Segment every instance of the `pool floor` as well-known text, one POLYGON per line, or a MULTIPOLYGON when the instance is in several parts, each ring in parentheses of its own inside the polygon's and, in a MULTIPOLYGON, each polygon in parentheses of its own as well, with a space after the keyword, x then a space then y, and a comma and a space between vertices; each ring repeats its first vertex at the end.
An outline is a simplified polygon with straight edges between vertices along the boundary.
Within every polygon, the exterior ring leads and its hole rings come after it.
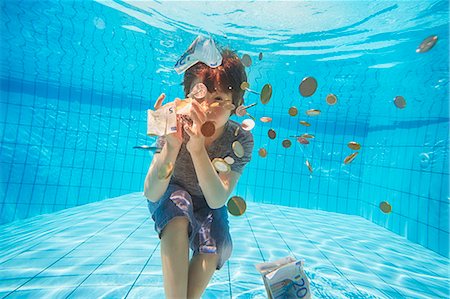
MULTIPOLYGON (((248 202, 245 214, 239 217, 229 216, 234 248, 233 255, 220 271, 216 271, 202 298, 267 298, 262 280, 255 267, 257 263, 275 260, 288 255, 305 260, 305 271, 309 277, 314 298, 449 298, 449 260, 425 248, 374 224, 361 217, 273 205, 248 202)), ((0 298, 164 298, 159 241, 141 192, 126 195, 0 226, 1 245, 0 252, 0 298)))

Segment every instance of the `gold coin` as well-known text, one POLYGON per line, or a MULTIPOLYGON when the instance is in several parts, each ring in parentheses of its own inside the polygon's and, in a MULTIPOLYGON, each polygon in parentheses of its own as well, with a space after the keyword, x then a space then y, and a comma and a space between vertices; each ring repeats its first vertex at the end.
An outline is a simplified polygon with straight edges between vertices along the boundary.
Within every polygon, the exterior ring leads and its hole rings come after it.
POLYGON ((220 158, 217 158, 213 159, 212 163, 215 168, 218 172, 228 173, 230 170, 230 165, 227 163, 226 163, 224 159, 220 158))
POLYGON ((430 50, 435 45, 438 40, 438 37, 434 35, 432 36, 430 36, 423 40, 422 42, 416 50, 417 53, 424 53, 430 50))
POLYGON ((255 125, 255 121, 254 123, 253 119, 247 119, 243 120, 241 125, 242 129, 247 130, 245 131, 249 131, 253 129, 255 125))
POLYGON ((158 179, 163 180, 168 179, 171 175, 174 169, 174 164, 171 162, 168 163, 159 168, 158 173, 158 179))
POLYGON ((248 67, 251 66, 252 62, 251 58, 248 54, 244 54, 241 59, 241 63, 242 62, 244 66, 248 67))
POLYGON ((313 171, 313 169, 309 161, 307 159, 305 163, 308 168, 311 174, 313 171))
POLYGON ((228 156, 224 158, 224 161, 230 165, 234 164, 235 161, 232 157, 228 156))
POLYGON ((264 158, 265 157, 267 156, 267 150, 263 148, 260 148, 258 152, 259 156, 264 158))
POLYGON ((215 132, 215 127, 212 121, 206 121, 201 127, 201 131, 203 135, 203 136, 207 137, 211 137, 215 132))
POLYGON ((272 95, 272 86, 269 84, 265 84, 263 87, 263 88, 260 95, 260 99, 262 103, 263 104, 267 104, 269 102, 272 95))
POLYGON ((301 124, 308 127, 311 126, 310 123, 309 123, 305 121, 300 121, 300 125, 301 124))
POLYGON ((298 112, 297 108, 293 106, 289 108, 289 112, 288 112, 290 116, 296 116, 298 112))
POLYGON ((392 212, 392 207, 388 202, 384 201, 382 202, 381 202, 379 206, 382 212, 387 214, 392 212))
POLYGON ((355 152, 345 158, 344 161, 345 164, 348 164, 352 162, 358 154, 358 152, 355 152))
POLYGON ((291 141, 288 139, 286 139, 282 141, 282 146, 285 148, 289 148, 291 145, 291 141))
POLYGON ((262 60, 263 56, 263 54, 261 51, 259 54, 259 60, 262 60))
POLYGON ((219 102, 215 102, 213 103, 208 107, 213 108, 220 107, 220 103, 219 102))
POLYGON ((306 114, 309 116, 315 116, 319 115, 321 111, 317 109, 310 109, 306 111, 306 114))
POLYGON ((249 84, 249 83, 244 81, 244 82, 241 83, 240 87, 243 91, 244 90, 248 89, 250 85, 249 84))
POLYGON ((235 216, 240 216, 245 212, 246 208, 246 203, 242 197, 238 196, 234 196, 228 201, 227 206, 227 208, 230 214, 234 215, 235 216))
POLYGON ((298 137, 297 140, 299 143, 306 145, 310 143, 307 139, 302 137, 298 137))
POLYGON ((402 109, 406 107, 406 99, 405 101, 404 97, 400 96, 396 96, 394 100, 394 104, 395 104, 397 108, 402 109))
POLYGON ((359 143, 352 141, 348 143, 348 147, 353 150, 359 150, 361 147, 359 143))
POLYGON ((328 94, 326 98, 326 102, 330 105, 335 105, 337 101, 337 99, 336 95, 332 94, 328 94))
POLYGON ((238 158, 242 158, 244 155, 244 150, 240 142, 238 141, 234 141, 232 145, 232 150, 233 148, 234 153, 238 158))
POLYGON ((317 82, 315 78, 311 77, 308 77, 304 78, 299 86, 299 90, 301 95, 305 97, 308 97, 314 94, 317 88, 317 82))
POLYGON ((268 131, 268 135, 270 139, 275 139, 276 137, 276 133, 273 129, 269 129, 268 131))
POLYGON ((260 120, 262 122, 267 123, 272 121, 272 118, 270 117, 261 117, 260 120))
POLYGON ((300 137, 311 139, 311 138, 315 138, 315 136, 314 135, 305 133, 306 134, 302 134, 300 137))
POLYGON ((236 127, 234 134, 234 136, 237 136, 239 132, 240 127, 238 127, 240 126, 236 127))

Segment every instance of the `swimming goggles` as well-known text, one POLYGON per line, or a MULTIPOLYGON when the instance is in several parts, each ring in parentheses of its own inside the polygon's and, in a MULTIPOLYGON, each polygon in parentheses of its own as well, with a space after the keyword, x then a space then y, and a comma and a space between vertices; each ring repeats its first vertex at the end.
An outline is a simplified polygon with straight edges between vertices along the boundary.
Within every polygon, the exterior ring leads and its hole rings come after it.
POLYGON ((186 51, 179 59, 174 67, 177 73, 180 74, 187 70, 190 67, 194 65, 198 62, 202 62, 212 68, 219 67, 222 63, 222 56, 220 52, 217 48, 213 39, 204 37, 199 35, 193 42, 186 51))

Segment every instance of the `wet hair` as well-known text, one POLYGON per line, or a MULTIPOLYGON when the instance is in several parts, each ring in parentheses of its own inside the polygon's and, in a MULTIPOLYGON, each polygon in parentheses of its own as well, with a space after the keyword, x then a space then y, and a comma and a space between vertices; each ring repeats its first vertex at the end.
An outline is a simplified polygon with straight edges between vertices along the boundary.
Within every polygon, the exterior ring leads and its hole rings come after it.
POLYGON ((232 101, 236 108, 231 111, 231 115, 235 114, 235 109, 239 106, 243 104, 243 96, 245 91, 240 88, 241 83, 247 81, 247 76, 245 70, 245 68, 237 54, 233 51, 229 49, 225 49, 221 51, 222 57, 222 64, 218 67, 212 68, 201 62, 200 61, 185 71, 183 83, 185 96, 189 94, 192 83, 197 78, 201 80, 206 86, 209 92, 212 93, 216 91, 227 93, 231 91, 232 95, 232 101))

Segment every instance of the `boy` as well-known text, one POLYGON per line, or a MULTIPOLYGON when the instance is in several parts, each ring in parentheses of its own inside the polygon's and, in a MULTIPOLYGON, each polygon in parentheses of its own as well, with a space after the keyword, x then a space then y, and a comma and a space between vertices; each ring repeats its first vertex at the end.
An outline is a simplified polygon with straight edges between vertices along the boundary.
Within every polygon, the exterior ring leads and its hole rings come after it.
MULTIPOLYGON (((184 75, 184 91, 186 97, 197 83, 206 84, 207 92, 205 98, 193 100, 190 112, 191 126, 177 118, 178 132, 161 137, 158 141, 163 147, 161 153, 154 156, 144 183, 144 194, 148 200, 148 206, 155 224, 155 228, 161 241, 161 254, 166 298, 200 298, 215 270, 219 270, 231 255, 233 245, 229 230, 226 202, 234 188, 246 164, 250 161, 254 144, 252 134, 242 129, 238 123, 229 119, 239 105, 243 104, 244 91, 240 87, 242 82, 246 82, 247 78, 243 64, 235 53, 225 49, 221 53, 221 62, 219 66, 211 67, 202 62, 201 55, 196 54, 200 59, 191 61, 184 75), (217 172, 211 161, 215 158, 227 158, 230 170, 217 172), (215 130, 212 136, 205 137, 200 129, 206 121, 213 122, 215 130), (170 164, 174 165, 173 172, 163 179, 158 178, 158 171, 170 164), (238 141, 242 146, 244 154, 236 154, 232 147, 234 141, 238 141), (193 251, 193 257, 189 263, 189 246, 193 251)), ((155 110, 160 107, 166 95, 162 94, 155 103, 155 110)), ((195 53, 197 39, 186 53, 195 53)), ((218 51, 211 39, 209 43, 218 51)))

